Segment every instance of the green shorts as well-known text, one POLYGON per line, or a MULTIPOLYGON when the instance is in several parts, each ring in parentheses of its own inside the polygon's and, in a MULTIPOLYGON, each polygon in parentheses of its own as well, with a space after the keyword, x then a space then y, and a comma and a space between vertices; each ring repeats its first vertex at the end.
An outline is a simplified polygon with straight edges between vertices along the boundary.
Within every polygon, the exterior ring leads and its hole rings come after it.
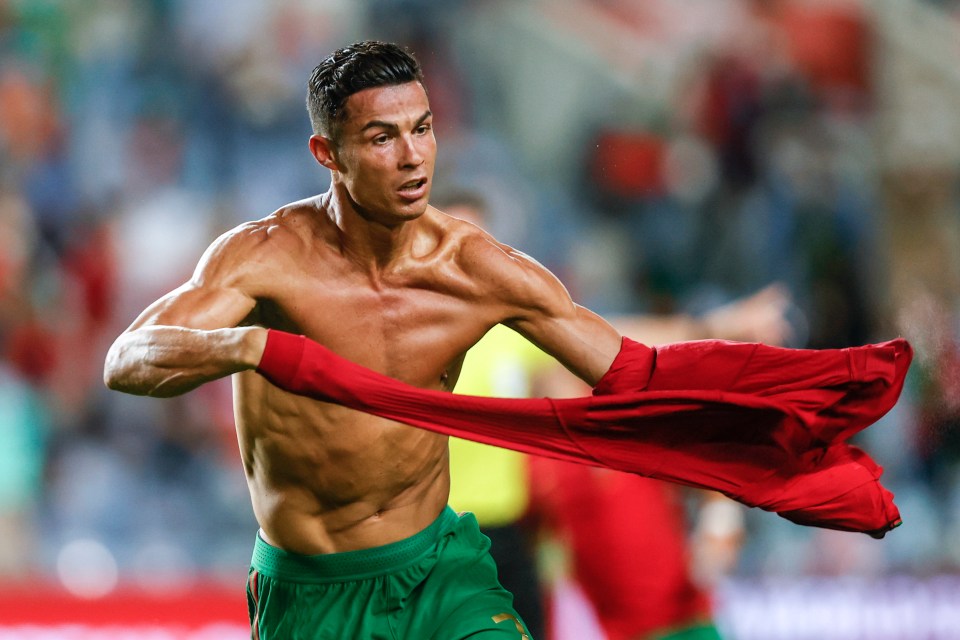
POLYGON ((693 625, 661 634, 655 634, 651 640, 722 640, 720 635, 716 627, 712 623, 704 622, 705 623, 693 625))
POLYGON ((468 637, 472 640, 531 640, 518 614, 513 610, 513 597, 498 582, 495 564, 488 552, 489 540, 482 534, 472 513, 458 515, 447 506, 434 523, 410 538, 376 548, 341 553, 305 556, 270 546, 258 534, 246 588, 253 640, 457 640, 468 637))

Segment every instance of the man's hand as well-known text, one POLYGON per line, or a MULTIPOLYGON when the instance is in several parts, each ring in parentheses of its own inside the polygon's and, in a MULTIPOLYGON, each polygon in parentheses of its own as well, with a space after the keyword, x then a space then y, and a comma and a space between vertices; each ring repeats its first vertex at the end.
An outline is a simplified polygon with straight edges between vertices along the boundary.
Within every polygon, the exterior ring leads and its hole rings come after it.
POLYGON ((699 318, 686 314, 625 316, 611 319, 612 324, 625 335, 645 344, 654 345, 701 339, 722 339, 746 342, 760 342, 775 346, 781 346, 793 338, 793 329, 785 316, 792 302, 788 291, 781 284, 772 284, 747 297, 738 299, 712 310, 699 318))
POLYGON ((793 338, 793 330, 785 315, 792 301, 785 287, 779 284, 772 284, 745 298, 739 299, 717 308, 704 315, 700 320, 704 337, 724 339, 746 342, 760 342, 776 346, 784 344, 793 338))

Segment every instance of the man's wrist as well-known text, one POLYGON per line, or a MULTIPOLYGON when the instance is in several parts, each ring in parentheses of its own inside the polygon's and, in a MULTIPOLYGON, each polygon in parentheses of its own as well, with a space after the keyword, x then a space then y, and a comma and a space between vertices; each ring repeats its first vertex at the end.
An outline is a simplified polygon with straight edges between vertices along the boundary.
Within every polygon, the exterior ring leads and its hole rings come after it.
POLYGON ((262 358, 265 349, 267 338, 267 330, 262 327, 246 327, 241 329, 240 340, 239 360, 245 369, 256 369, 262 358))

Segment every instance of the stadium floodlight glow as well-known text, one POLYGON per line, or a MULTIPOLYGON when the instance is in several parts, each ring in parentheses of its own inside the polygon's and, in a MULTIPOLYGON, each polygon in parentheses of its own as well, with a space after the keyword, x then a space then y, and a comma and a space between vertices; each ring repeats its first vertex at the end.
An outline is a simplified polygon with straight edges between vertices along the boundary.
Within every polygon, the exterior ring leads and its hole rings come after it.
POLYGON ((110 593, 117 585, 119 572, 116 560, 110 550, 97 540, 87 538, 74 540, 64 545, 57 557, 57 574, 64 588, 78 597, 90 599, 100 598, 110 593))

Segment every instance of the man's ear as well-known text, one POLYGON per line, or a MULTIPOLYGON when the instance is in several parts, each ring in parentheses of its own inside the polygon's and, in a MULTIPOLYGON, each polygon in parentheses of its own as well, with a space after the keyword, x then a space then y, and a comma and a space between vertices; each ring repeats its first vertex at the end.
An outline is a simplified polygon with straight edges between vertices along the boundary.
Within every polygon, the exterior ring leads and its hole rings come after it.
POLYGON ((312 154, 319 164, 333 171, 339 171, 340 168, 335 157, 334 149, 334 145, 331 139, 315 134, 309 138, 309 147, 312 154))

